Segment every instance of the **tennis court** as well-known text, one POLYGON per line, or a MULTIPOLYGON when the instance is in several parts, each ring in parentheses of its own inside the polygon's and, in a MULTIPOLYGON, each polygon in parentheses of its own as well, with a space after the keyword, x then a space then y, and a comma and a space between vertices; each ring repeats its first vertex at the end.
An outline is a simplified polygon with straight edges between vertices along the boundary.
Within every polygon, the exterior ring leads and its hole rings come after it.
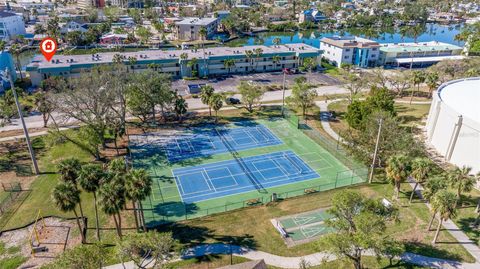
POLYGON ((192 128, 188 131, 172 137, 156 137, 156 143, 160 143, 164 148, 169 161, 174 162, 192 158, 204 157, 216 154, 228 152, 229 150, 225 145, 224 139, 235 151, 245 150, 260 147, 282 144, 282 141, 275 136, 269 129, 262 125, 233 128, 216 128, 212 126, 211 128, 192 128))
POLYGON ((196 166, 174 169, 173 173, 183 202, 192 203, 214 198, 273 187, 321 177, 308 166, 301 158, 291 151, 284 151, 267 154, 248 157, 196 166))

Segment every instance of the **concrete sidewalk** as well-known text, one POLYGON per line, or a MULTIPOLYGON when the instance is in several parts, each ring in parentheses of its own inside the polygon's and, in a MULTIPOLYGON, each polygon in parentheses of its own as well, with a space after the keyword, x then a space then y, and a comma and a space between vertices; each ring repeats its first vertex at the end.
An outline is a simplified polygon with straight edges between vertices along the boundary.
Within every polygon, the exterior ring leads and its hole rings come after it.
MULTIPOLYGON (((336 257, 324 252, 319 252, 299 257, 285 257, 234 245, 222 244, 207 244, 187 249, 181 256, 182 260, 209 255, 231 255, 242 257, 251 260, 258 260, 262 259, 269 265, 281 268, 300 268, 300 262, 303 260, 313 266, 318 265, 326 261, 332 261, 336 259, 336 257)), ((405 253, 399 258, 403 261, 413 264, 424 266, 431 268, 454 269, 469 269, 480 268, 480 263, 465 263, 428 257, 411 253, 405 253)), ((135 268, 133 262, 123 264, 118 264, 105 267, 105 269, 131 269, 135 268)), ((374 256, 373 252, 367 252, 364 256, 374 256)))

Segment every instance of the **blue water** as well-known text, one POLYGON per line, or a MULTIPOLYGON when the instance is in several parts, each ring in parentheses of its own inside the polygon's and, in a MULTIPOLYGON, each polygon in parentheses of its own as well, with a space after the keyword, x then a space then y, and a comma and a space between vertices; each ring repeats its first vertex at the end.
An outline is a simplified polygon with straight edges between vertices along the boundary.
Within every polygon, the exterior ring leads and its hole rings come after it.
MULTIPOLYGON (((233 46, 250 45, 273 45, 273 40, 276 38, 280 38, 281 44, 300 43, 308 44, 318 48, 320 47, 320 38, 338 35, 353 35, 362 36, 376 41, 380 43, 414 42, 414 38, 410 37, 404 37, 397 31, 393 33, 382 33, 376 37, 367 37, 359 31, 352 30, 350 31, 334 31, 324 32, 316 31, 294 32, 281 32, 277 33, 271 32, 259 33, 256 37, 242 38, 225 44, 233 46)), ((437 41, 462 46, 465 44, 454 39, 457 34, 461 32, 462 24, 453 25, 427 24, 425 32, 417 37, 417 42, 437 41)))

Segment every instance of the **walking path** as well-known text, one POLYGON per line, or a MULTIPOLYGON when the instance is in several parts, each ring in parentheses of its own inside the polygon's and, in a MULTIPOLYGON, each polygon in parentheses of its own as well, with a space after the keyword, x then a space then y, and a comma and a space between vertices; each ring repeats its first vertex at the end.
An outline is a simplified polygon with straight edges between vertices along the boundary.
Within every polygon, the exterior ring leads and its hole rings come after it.
MULTIPOLYGON (((312 266, 319 265, 323 262, 328 261, 332 261, 336 259, 336 257, 324 252, 319 252, 299 257, 285 257, 234 245, 222 244, 206 244, 190 248, 181 254, 181 259, 187 259, 209 255, 231 255, 242 257, 251 260, 258 260, 262 259, 269 265, 281 268, 299 268, 300 262, 303 260, 312 266)), ((431 268, 454 269, 471 269, 480 268, 480 263, 465 263, 428 257, 406 252, 399 258, 403 261, 413 264, 424 266, 431 268)), ((118 264, 105 267, 105 269, 133 269, 134 267, 133 262, 123 264, 118 264)), ((373 256, 373 252, 366 252, 365 256, 373 256)))

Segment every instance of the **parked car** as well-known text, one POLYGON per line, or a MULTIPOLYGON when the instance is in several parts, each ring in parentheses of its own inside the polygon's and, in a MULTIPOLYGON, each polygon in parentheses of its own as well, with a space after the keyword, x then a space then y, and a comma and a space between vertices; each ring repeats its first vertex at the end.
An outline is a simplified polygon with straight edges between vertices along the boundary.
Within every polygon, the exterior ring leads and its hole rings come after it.
POLYGON ((227 97, 225 101, 227 105, 233 105, 240 104, 241 102, 238 98, 232 97, 227 97))

